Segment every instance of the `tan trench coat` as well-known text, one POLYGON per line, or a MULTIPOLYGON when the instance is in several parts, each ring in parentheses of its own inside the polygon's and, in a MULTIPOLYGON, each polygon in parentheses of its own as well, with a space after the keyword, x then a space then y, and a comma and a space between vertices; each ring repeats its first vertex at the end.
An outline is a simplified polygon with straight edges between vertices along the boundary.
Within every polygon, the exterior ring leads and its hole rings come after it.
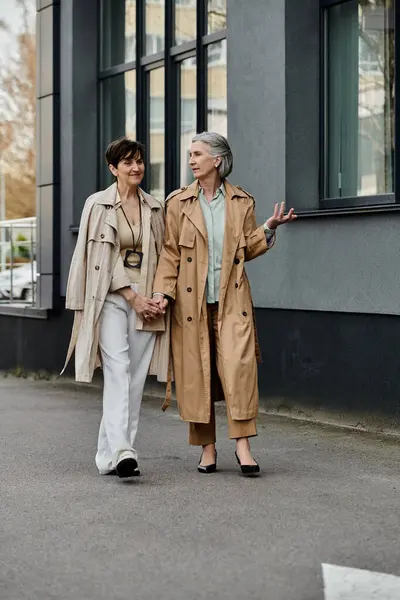
MULTIPOLYGON (((75 379, 81 382, 91 382, 95 368, 101 365, 98 343, 99 337, 99 319, 107 294, 114 289, 130 285, 130 281, 124 270, 121 257, 115 206, 118 186, 115 183, 108 188, 89 197, 86 201, 82 214, 77 242, 71 263, 66 296, 66 308, 75 312, 74 323, 63 373, 75 349, 75 379)), ((144 256, 140 280, 138 284, 138 293, 151 297, 153 280, 164 235, 164 209, 161 203, 151 196, 140 190, 143 200, 143 250, 144 256)), ((136 329, 158 332, 154 353, 149 373, 156 375, 160 381, 167 381, 168 373, 170 326, 168 315, 148 324, 138 317, 136 329)))
MULTIPOLYGON (((211 411, 211 373, 209 339, 206 303, 206 284, 208 268, 208 246, 206 229, 198 196, 199 188, 196 182, 172 193, 167 200, 165 240, 153 286, 153 292, 162 292, 175 300, 172 307, 171 342, 176 392, 181 418, 190 422, 209 423, 211 411)), ((226 181, 225 214, 225 224, 218 318, 218 324, 224 368, 224 376, 232 419, 244 420, 256 417, 258 410, 258 393, 255 326, 250 286, 243 264, 265 253, 268 249, 264 228, 256 225, 253 197, 239 187, 233 186, 226 181)))

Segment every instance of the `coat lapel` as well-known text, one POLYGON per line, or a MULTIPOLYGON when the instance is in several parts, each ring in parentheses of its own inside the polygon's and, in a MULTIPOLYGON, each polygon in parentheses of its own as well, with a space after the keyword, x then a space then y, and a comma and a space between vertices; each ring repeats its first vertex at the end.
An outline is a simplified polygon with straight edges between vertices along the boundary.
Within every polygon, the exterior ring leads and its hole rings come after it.
POLYGON ((109 225, 117 232, 117 219, 116 212, 114 208, 116 202, 117 190, 117 183, 114 183, 106 189, 101 193, 96 201, 98 205, 99 204, 105 205, 108 210, 104 222, 109 225))
POLYGON ((193 224, 200 233, 205 241, 207 241, 207 233, 204 219, 199 199, 198 200, 199 190, 199 185, 197 181, 182 191, 184 192, 181 196, 181 201, 185 201, 183 212, 186 216, 193 224), (187 202, 187 200, 191 200, 191 202, 187 202))

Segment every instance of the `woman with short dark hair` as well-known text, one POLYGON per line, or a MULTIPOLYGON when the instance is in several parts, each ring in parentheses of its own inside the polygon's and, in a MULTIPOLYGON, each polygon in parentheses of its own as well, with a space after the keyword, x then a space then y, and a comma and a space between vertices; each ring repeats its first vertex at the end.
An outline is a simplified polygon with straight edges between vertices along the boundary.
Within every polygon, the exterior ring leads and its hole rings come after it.
POLYGON ((145 172, 144 146, 138 142, 122 138, 111 143, 106 150, 106 162, 116 181, 109 187, 89 197, 84 205, 76 248, 72 259, 67 289, 66 307, 76 312, 67 361, 75 348, 76 381, 91 382, 95 367, 102 363, 104 380, 103 401, 103 415, 100 426, 96 464, 100 474, 117 473, 121 478, 139 475, 135 441, 144 386, 149 369, 162 381, 167 381, 169 334, 165 312, 151 297, 152 287, 164 236, 164 209, 162 203, 139 188, 145 172))
POLYGON ((256 418, 258 410, 258 397, 255 323, 249 282, 243 264, 265 253, 274 244, 276 228, 296 218, 293 209, 284 215, 284 204, 275 206, 274 214, 260 227, 256 226, 254 198, 239 186, 232 186, 226 178, 232 170, 233 158, 228 142, 223 136, 213 132, 203 132, 192 139, 189 163, 196 181, 188 187, 183 187, 170 194, 167 200, 165 241, 153 287, 153 296, 164 311, 170 302, 172 309, 171 342, 177 401, 182 419, 190 423, 189 444, 202 446, 203 450, 198 469, 202 474, 215 472, 217 463, 214 401, 223 397, 227 407, 229 437, 236 440, 236 457, 244 475, 258 475, 261 469, 251 455, 249 438, 256 435, 256 418))

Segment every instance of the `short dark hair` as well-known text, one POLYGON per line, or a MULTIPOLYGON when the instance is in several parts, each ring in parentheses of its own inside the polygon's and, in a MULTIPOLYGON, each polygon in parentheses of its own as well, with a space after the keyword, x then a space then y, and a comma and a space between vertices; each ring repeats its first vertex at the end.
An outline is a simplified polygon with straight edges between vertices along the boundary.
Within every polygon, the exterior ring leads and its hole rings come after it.
POLYGON ((139 142, 130 139, 126 137, 122 137, 112 142, 108 145, 105 155, 106 160, 108 165, 112 165, 116 168, 121 160, 128 158, 134 158, 138 155, 143 160, 145 160, 145 146, 139 142))

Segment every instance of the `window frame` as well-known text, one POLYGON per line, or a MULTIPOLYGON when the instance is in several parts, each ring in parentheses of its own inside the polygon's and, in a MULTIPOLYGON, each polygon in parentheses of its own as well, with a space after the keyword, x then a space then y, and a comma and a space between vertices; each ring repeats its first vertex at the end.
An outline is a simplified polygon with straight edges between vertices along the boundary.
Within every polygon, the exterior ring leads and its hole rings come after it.
MULTIPOLYGON (((352 1, 353 0, 320 0, 320 140, 319 193, 320 197, 319 206, 319 214, 354 214, 354 212, 392 211, 400 208, 400 163, 398 166, 397 140, 400 140, 400 78, 399 74, 400 64, 400 44, 399 31, 400 11, 394 4, 395 52, 395 95, 394 104, 395 122, 394 126, 395 146, 393 175, 394 191, 390 193, 382 194, 358 196, 328 197, 326 193, 327 177, 327 162, 328 158, 327 145, 327 63, 328 59, 327 46, 327 12, 329 8, 352 1)), ((303 216, 310 216, 314 211, 306 211, 303 216)))
MULTIPOLYGON (((165 43, 165 50, 151 56, 145 54, 146 32, 145 22, 146 4, 145 0, 136 0, 136 60, 128 63, 120 63, 102 70, 100 60, 98 73, 99 87, 99 104, 100 108, 99 123, 99 156, 103 162, 104 149, 109 140, 105 140, 102 128, 104 110, 102 88, 102 82, 110 77, 122 74, 136 68, 136 133, 137 139, 144 142, 148 149, 150 140, 149 113, 149 71, 164 66, 165 81, 164 114, 169 116, 165 119, 164 156, 165 174, 164 187, 166 195, 181 185, 179 172, 180 142, 179 128, 180 120, 180 64, 184 59, 192 57, 196 58, 196 132, 205 131, 207 124, 207 49, 210 44, 227 39, 227 28, 208 35, 208 3, 203 0, 196 0, 196 38, 180 44, 175 44, 175 8, 180 4, 174 0, 166 0, 164 5, 165 17, 164 31, 165 43)), ((144 189, 148 188, 150 176, 149 164, 150 154, 146 154, 146 173, 143 183, 144 189)), ((102 47, 104 30, 100 17, 99 56, 102 47)), ((103 5, 106 0, 101 0, 100 15, 104 14, 103 5)))

